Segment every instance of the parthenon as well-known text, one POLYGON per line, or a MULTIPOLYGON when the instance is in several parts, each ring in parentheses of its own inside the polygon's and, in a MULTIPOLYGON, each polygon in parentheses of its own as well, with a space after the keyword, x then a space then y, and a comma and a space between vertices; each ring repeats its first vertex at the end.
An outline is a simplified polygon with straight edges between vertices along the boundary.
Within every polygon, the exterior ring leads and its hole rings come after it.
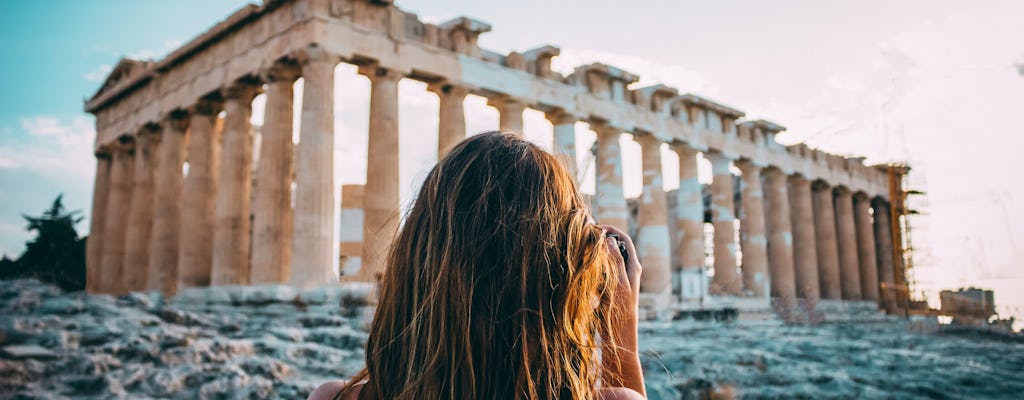
POLYGON ((439 99, 438 156, 467 136, 464 100, 468 94, 483 96, 499 113, 499 129, 522 132, 524 109, 541 110, 552 124, 553 151, 576 172, 576 126, 583 121, 596 133, 595 192, 590 201, 596 222, 632 228, 644 270, 641 290, 646 308, 664 309, 714 298, 738 302, 751 300, 875 302, 890 313, 896 308, 903 269, 896 198, 905 166, 863 164, 865 159, 830 154, 799 144, 786 146, 775 141, 785 127, 765 120, 746 120, 744 112, 662 84, 636 88, 639 76, 601 63, 578 66, 566 77, 550 68, 560 49, 549 45, 504 55, 478 47, 477 39, 492 27, 464 16, 441 24, 426 23, 387 0, 266 0, 260 5, 246 6, 157 62, 122 59, 84 109, 96 116, 96 175, 87 258, 87 290, 103 294, 155 289, 169 294, 193 286, 283 284, 304 288, 338 283, 334 206, 363 216, 341 220, 343 232, 355 232, 358 240, 341 243, 343 253, 360 255, 359 270, 342 273, 341 280, 372 283, 381 271, 382 255, 399 226, 398 83, 403 79, 422 81, 439 99), (371 81, 366 184, 334 196, 334 70, 340 62, 354 65, 371 81), (635 219, 623 191, 621 135, 630 135, 642 148, 643 185, 635 219), (713 228, 712 246, 706 250, 704 194, 696 172, 701 157, 712 165, 710 224, 713 228), (678 190, 663 190, 661 147, 666 144, 679 156, 678 190), (250 122, 253 98, 261 93, 266 95, 265 123, 259 131, 259 153, 254 155, 255 133, 250 122), (298 141, 293 141, 294 82, 303 79, 298 141), (706 273, 705 252, 713 254, 712 277, 706 273))

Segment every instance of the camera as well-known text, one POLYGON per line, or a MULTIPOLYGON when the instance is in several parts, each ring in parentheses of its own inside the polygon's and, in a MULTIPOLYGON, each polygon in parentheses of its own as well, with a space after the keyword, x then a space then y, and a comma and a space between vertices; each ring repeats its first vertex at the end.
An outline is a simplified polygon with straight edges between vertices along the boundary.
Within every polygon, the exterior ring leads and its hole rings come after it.
POLYGON ((626 243, 616 234, 608 234, 607 236, 615 239, 617 246, 624 261, 628 260, 628 253, 626 243))

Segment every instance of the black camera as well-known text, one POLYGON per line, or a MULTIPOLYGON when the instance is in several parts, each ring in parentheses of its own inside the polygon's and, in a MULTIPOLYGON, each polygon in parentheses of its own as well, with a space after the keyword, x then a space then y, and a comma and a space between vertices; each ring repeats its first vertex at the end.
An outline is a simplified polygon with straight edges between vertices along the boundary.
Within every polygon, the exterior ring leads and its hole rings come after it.
POLYGON ((617 246, 624 261, 628 261, 628 253, 626 243, 616 234, 608 234, 607 236, 615 239, 617 246))

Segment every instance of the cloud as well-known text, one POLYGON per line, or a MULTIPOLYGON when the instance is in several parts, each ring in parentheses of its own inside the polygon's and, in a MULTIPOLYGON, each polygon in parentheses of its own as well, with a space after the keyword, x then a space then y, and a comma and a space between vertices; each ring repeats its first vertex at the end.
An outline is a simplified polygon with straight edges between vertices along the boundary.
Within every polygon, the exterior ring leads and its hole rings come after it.
POLYGON ((97 82, 103 81, 112 70, 112 66, 109 64, 102 64, 93 70, 89 72, 82 74, 82 77, 88 81, 97 82))
POLYGON ((677 88, 682 93, 695 93, 707 96, 718 96, 722 87, 699 72, 676 65, 660 63, 644 57, 589 50, 562 49, 560 55, 552 60, 552 69, 566 75, 572 73, 574 68, 578 66, 598 62, 620 68, 631 73, 639 75, 639 82, 633 86, 640 87, 660 83, 677 88))
POLYGON ((94 166, 92 152, 95 130, 90 118, 82 116, 64 119, 53 116, 36 116, 20 120, 21 134, 4 135, 0 142, 0 168, 9 169, 25 169, 62 179, 91 179, 94 166))

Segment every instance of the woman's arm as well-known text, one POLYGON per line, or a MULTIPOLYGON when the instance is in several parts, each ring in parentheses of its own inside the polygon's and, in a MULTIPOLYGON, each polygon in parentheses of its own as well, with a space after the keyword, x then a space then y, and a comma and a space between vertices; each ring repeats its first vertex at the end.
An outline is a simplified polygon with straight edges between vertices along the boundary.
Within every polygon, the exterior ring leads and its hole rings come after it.
POLYGON ((606 333, 614 340, 605 341, 605 346, 602 350, 602 386, 614 391, 607 394, 615 397, 605 397, 604 393, 601 398, 614 399, 631 397, 616 397, 623 394, 619 388, 629 389, 645 399, 646 393, 638 351, 638 309, 639 285, 642 268, 637 257, 635 247, 630 237, 620 230, 611 226, 602 226, 611 234, 615 234, 626 244, 628 260, 622 257, 615 238, 607 238, 609 250, 618 266, 618 285, 614 294, 615 301, 610 306, 612 314, 611 331, 606 333), (612 341, 619 347, 615 349, 610 347, 612 341), (613 357, 614 353, 618 355, 617 359, 613 357))

